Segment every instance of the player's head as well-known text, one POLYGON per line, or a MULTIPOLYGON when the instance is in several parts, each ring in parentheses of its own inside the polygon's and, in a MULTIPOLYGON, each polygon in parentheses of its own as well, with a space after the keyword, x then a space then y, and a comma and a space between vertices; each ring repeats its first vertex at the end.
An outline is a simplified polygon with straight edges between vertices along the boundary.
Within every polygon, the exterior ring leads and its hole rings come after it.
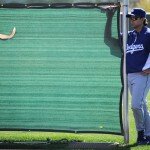
POLYGON ((143 24, 145 27, 148 23, 147 19, 146 18, 146 13, 144 9, 140 8, 135 8, 133 9, 132 9, 131 13, 127 14, 126 17, 132 19, 130 20, 134 21, 138 19, 142 19, 143 20, 143 24))

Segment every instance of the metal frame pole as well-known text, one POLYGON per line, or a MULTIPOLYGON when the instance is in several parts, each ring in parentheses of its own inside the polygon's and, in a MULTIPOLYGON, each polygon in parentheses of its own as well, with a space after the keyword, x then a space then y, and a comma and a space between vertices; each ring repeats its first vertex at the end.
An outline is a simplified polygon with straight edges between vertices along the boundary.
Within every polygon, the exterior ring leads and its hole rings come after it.
POLYGON ((123 49, 124 53, 123 64, 123 77, 124 81, 123 79, 124 85, 123 97, 123 123, 124 137, 124 141, 127 145, 129 142, 129 125, 128 110, 128 90, 127 81, 126 66, 126 51, 127 35, 127 20, 126 15, 128 12, 128 4, 129 4, 128 0, 123 0, 123 13, 122 18, 123 16, 122 20, 123 28, 123 49))

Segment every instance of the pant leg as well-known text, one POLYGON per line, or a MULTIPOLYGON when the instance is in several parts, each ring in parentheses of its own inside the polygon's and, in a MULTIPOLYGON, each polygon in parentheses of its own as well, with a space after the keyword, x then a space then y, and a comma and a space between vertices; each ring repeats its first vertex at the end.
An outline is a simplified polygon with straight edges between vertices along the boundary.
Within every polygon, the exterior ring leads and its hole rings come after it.
MULTIPOLYGON (((147 95, 149 87, 148 86, 148 76, 141 75, 140 73, 130 73, 132 74, 128 74, 128 84, 132 98, 131 105, 133 112, 134 117, 137 131, 146 130, 144 129, 150 125, 148 119, 149 121, 148 113, 146 105, 146 101, 145 99, 147 95)), ((149 130, 148 127, 147 129, 149 130)))
POLYGON ((145 105, 143 106, 144 110, 144 118, 145 130, 145 134, 146 136, 150 136, 150 113, 148 111, 147 105, 145 105))
POLYGON ((146 97, 148 92, 150 91, 150 75, 148 75, 148 77, 147 88, 146 88, 144 97, 145 97, 144 101, 145 101, 143 106, 144 112, 144 117, 145 121, 144 119, 145 129, 145 134, 146 136, 150 136, 150 112, 148 110, 146 97))

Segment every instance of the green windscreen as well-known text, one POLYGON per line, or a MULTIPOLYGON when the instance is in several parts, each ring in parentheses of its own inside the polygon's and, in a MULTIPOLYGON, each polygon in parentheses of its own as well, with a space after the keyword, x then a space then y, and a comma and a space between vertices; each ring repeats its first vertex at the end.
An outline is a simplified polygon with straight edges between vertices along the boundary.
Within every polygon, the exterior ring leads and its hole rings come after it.
MULTIPOLYGON (((14 38, 9 40, 0 40, 0 130, 37 130, 58 131, 81 132, 101 132, 122 134, 121 114, 120 107, 121 107, 120 94, 122 86, 120 76, 120 58, 111 54, 111 47, 104 42, 104 34, 107 17, 106 13, 97 8, 91 9, 68 8, 60 9, 18 9, 0 8, 0 33, 9 34, 15 26, 17 31, 14 38)), ((113 17, 112 29, 112 33, 114 37, 118 38, 117 22, 118 18, 116 11, 113 17)))

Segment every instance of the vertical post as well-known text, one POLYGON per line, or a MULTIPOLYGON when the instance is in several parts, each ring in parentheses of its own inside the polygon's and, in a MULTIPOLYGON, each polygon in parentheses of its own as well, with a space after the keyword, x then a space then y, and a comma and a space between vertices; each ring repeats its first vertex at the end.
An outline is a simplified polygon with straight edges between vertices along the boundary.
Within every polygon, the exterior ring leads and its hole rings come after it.
POLYGON ((124 141, 127 145, 129 142, 129 125, 128 110, 128 90, 127 81, 126 66, 126 51, 127 35, 127 20, 126 15, 128 12, 128 0, 123 0, 123 13, 122 18, 123 16, 122 20, 123 28, 123 46, 124 54, 123 63, 124 61, 123 66, 123 73, 124 85, 123 98, 122 96, 123 100, 123 120, 124 136, 124 141))

